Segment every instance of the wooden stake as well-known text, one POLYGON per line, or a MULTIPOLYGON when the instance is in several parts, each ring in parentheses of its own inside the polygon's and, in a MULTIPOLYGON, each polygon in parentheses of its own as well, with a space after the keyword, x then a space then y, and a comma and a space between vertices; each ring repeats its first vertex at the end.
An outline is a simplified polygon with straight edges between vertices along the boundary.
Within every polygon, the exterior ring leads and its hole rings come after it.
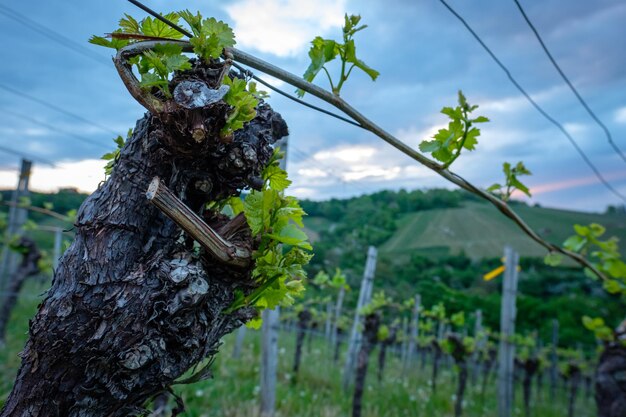
POLYGON ((325 338, 327 343, 330 342, 331 328, 332 319, 331 319, 333 307, 331 301, 327 301, 326 306, 326 310, 325 331, 325 338))
POLYGON ((515 346, 511 340, 515 332, 516 306, 516 300, 518 277, 517 269, 518 261, 518 254, 511 248, 507 246, 505 249, 505 271, 503 283, 501 314, 501 322, 499 356, 498 383, 498 417, 511 417, 513 405, 514 387, 514 368, 515 346))
MULTIPOLYGON (((32 163, 30 160, 22 159, 21 164, 17 187, 13 192, 11 202, 9 208, 9 215, 5 235, 7 239, 11 239, 14 235, 24 235, 21 229, 27 219, 28 213, 24 208, 20 207, 21 199, 29 196, 29 181, 32 169, 32 163)), ((2 258, 0 264, 0 291, 11 285, 10 278, 16 270, 19 259, 19 255, 8 248, 6 241, 2 253, 2 258)))
POLYGON ((334 316, 333 326, 331 336, 331 346, 334 348, 337 342, 338 325, 341 315, 343 301, 345 294, 345 287, 342 286, 339 291, 335 307, 334 316))
POLYGON ((359 295, 359 298, 351 331, 348 350, 344 369, 342 385, 344 390, 347 390, 353 378, 353 374, 356 362, 356 357, 360 349, 361 341, 361 333, 360 328, 361 316, 360 311, 364 306, 370 302, 376 265, 377 255, 377 251, 375 247, 369 246, 366 264, 359 295))
POLYGON ((155 177, 150 184, 146 194, 147 199, 178 225, 210 253, 223 263, 241 267, 246 267, 251 261, 251 254, 247 249, 240 248, 223 238, 207 224, 164 185, 157 176, 155 177))
POLYGON ((261 366, 260 371, 261 379, 260 383, 261 405, 261 417, 274 417, 276 400, 277 363, 278 361, 278 330, 280 313, 278 306, 273 310, 265 309, 262 313, 263 323, 262 332, 261 366))
POLYGON ((247 327, 245 326, 241 326, 237 331, 236 339, 232 357, 235 359, 239 359, 240 355, 241 355, 242 348, 245 337, 247 327))
POLYGON ((421 300, 421 296, 417 294, 414 299, 414 304, 412 312, 412 316, 410 326, 410 332, 408 344, 407 360, 407 364, 410 366, 413 362, 416 349, 416 345, 418 334, 419 313, 420 309, 421 300))

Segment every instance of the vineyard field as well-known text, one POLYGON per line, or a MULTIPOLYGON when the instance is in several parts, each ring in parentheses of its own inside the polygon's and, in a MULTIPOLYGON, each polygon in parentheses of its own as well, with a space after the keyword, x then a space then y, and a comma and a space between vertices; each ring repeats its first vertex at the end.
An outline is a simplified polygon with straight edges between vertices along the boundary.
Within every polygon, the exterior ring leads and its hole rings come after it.
MULTIPOLYGON (((329 346, 322 336, 315 334, 310 342, 308 334, 304 348, 303 359, 297 383, 291 370, 295 341, 295 333, 282 329, 279 338, 279 357, 276 417, 337 417, 349 415, 351 404, 351 393, 343 393, 341 386, 341 373, 345 343, 338 364, 333 363, 329 346)), ((187 386, 174 386, 174 390, 184 401, 187 410, 180 417, 259 417, 259 378, 260 332, 248 329, 239 359, 232 358, 235 334, 226 337, 213 367, 214 378, 187 386)), ((376 359, 379 349, 375 349, 370 356, 369 364, 371 371, 367 378, 363 412, 363 417, 444 417, 453 416, 455 373, 453 366, 444 366, 437 383, 438 391, 431 395, 429 378, 432 366, 428 361, 423 369, 419 360, 403 377, 400 356, 390 352, 383 380, 379 383, 376 378, 376 359)), ((33 298, 21 298, 10 324, 6 349, 0 351, 0 407, 4 403, 12 386, 19 364, 17 354, 22 348, 27 336, 28 319, 35 313, 38 300, 33 298)), ((495 375, 492 375, 483 396, 479 382, 470 383, 465 399, 464 416, 469 417, 495 416, 497 408, 495 375)), ((567 393, 560 384, 555 398, 549 398, 548 376, 545 376, 540 398, 533 401, 533 415, 544 417, 562 417, 567 407, 567 393)), ((581 385, 576 404, 576 417, 591 417, 595 415, 594 400, 581 385)), ((521 384, 516 385, 514 416, 523 416, 521 384)), ((30 293, 43 291, 42 283, 32 283, 24 290, 30 293)))
MULTIPOLYGON (((381 248, 381 252, 388 254, 421 254, 427 256, 441 256, 458 254, 463 252, 472 259, 491 257, 499 253, 504 245, 509 244, 514 246, 521 256, 530 257, 544 257, 546 251, 517 228, 514 223, 502 215, 494 208, 488 205, 474 202, 465 202, 462 207, 428 210, 405 214, 398 221, 397 231, 381 248)), ((600 223, 607 227, 607 235, 619 237, 621 241, 626 241, 626 220, 623 216, 587 213, 521 205, 516 209, 535 230, 539 231, 547 240, 559 244, 572 234, 572 224, 600 223)))

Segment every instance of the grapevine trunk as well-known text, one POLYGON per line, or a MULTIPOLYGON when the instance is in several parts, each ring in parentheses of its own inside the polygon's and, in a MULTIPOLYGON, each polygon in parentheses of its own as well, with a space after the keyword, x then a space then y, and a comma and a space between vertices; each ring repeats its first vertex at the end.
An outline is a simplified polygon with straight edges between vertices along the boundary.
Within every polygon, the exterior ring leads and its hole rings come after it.
POLYGON ((598 409, 598 417, 615 417, 626 416, 626 347, 617 343, 613 343, 607 347, 601 355, 598 367, 596 371, 596 392, 595 396, 598 409))
MULTIPOLYGON (((245 186, 258 184, 261 171, 272 155, 271 143, 288 133, 283 119, 267 105, 260 105, 255 119, 242 130, 236 132, 232 141, 224 143, 219 136, 228 107, 223 101, 210 106, 191 110, 181 109, 160 115, 147 114, 141 119, 121 152, 110 178, 82 204, 76 222, 76 239, 61 259, 50 289, 30 327, 28 341, 22 353, 22 364, 13 388, 0 417, 113 417, 143 414, 143 403, 163 392, 193 366, 217 353, 221 338, 257 314, 252 308, 242 308, 229 315, 222 312, 232 304, 236 289, 248 294, 254 286, 250 276, 253 265, 243 268, 220 263, 195 245, 174 223, 146 200, 145 192, 153 178, 157 177, 188 206, 223 236, 251 251, 256 245, 246 224, 204 209, 207 203, 238 194, 245 186), (205 140, 198 142, 190 136, 200 123, 207 133, 205 140)), ((221 68, 207 68, 196 62, 193 70, 176 76, 172 85, 186 78, 205 83, 216 89, 221 68)))
POLYGON ((352 413, 352 417, 360 417, 362 410, 362 402, 368 365, 370 351, 375 344, 377 339, 378 330, 380 323, 380 317, 376 312, 365 316, 364 321, 363 340, 358 354, 355 378, 355 387, 353 396, 352 413))

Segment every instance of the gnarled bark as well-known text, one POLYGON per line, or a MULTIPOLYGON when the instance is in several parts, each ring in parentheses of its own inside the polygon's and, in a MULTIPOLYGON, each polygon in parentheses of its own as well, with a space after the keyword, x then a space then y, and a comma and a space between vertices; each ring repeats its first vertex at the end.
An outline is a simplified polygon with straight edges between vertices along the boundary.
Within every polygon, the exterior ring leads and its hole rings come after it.
POLYGON ((462 415, 464 395, 467 383, 468 373, 467 359, 470 355, 466 348, 460 335, 454 334, 449 334, 447 339, 451 347, 451 351, 450 353, 458 368, 459 374, 458 373, 457 387, 455 403, 455 417, 459 417, 462 415))
POLYGON ((296 345, 293 368, 294 378, 294 383, 297 379, 299 368, 301 363, 302 349, 307 330, 313 316, 309 310, 305 309, 298 313, 298 318, 296 336, 296 345))
MULTIPOLYGON (((252 265, 245 267, 224 263, 202 249, 195 248, 192 240, 156 207, 147 201, 145 193, 153 178, 158 177, 183 202, 214 230, 239 248, 251 251, 256 248, 246 224, 205 209, 205 203, 236 195, 247 185, 258 185, 261 171, 271 156, 273 142, 288 133, 284 121, 266 105, 259 105, 257 117, 227 143, 218 136, 229 107, 222 101, 190 110, 170 103, 167 113, 149 114, 139 121, 132 136, 122 150, 112 175, 80 208, 76 224, 76 239, 61 259, 50 290, 31 325, 19 372, 13 389, 0 416, 5 417, 29 416, 98 417, 128 416, 139 414, 145 401, 164 391, 192 366, 217 353, 221 338, 255 315, 253 309, 243 308, 229 315, 222 312, 232 304, 235 289, 248 294, 254 286, 250 276, 252 265), (206 140, 198 141, 192 135, 201 125, 206 140)), ((199 81, 217 90, 222 65, 205 66, 194 61, 194 69, 177 75, 170 85, 171 90, 185 80, 199 81)))
POLYGON ((626 348, 615 343, 608 346, 602 354, 596 372, 595 396, 598 409, 598 417, 619 417, 626 416, 626 348))
POLYGON ((360 417, 362 410, 362 402, 369 359, 369 354, 377 339, 378 330, 380 323, 380 315, 377 313, 372 313, 364 317, 364 327, 362 337, 362 343, 358 354, 356 367, 355 380, 355 384, 352 407, 352 417, 360 417))
POLYGON ((536 357, 531 357, 521 362, 521 366, 524 370, 524 375, 522 384, 523 386, 523 398, 525 414, 526 417, 530 417, 532 385, 532 380, 535 374, 539 368, 540 362, 536 357))
POLYGON ((388 347, 396 342, 397 328, 396 326, 391 326, 389 336, 380 342, 379 345, 380 348, 378 358, 378 369, 377 378, 379 383, 382 382, 385 367, 386 363, 386 355, 388 347))

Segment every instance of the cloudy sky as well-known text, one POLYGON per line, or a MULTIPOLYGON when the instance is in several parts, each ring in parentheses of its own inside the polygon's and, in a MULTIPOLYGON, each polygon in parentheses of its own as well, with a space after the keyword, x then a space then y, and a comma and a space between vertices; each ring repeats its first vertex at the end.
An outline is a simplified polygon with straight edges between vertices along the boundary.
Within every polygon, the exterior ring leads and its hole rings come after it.
MULTIPOLYGON (((233 25, 239 48, 300 75, 306 69, 309 43, 316 35, 339 39, 344 12, 359 14, 370 27, 357 35, 357 52, 361 59, 382 73, 375 83, 356 71, 344 88, 341 96, 371 119, 415 148, 446 122, 439 109, 455 103, 457 90, 462 88, 471 103, 480 104, 479 112, 493 121, 482 126, 483 134, 476 151, 467 154, 454 163, 453 170, 484 188, 501 179, 501 163, 523 160, 534 175, 527 180, 534 194, 530 202, 550 206, 595 211, 623 202, 600 183, 562 133, 532 108, 459 21, 437 0, 282 0, 184 1, 146 0, 146 4, 162 12, 190 7, 233 25)), ((103 178, 102 162, 97 159, 113 146, 112 137, 128 130, 144 110, 128 96, 110 61, 111 51, 87 44, 90 35, 111 32, 124 12, 141 18, 145 14, 123 0, 100 2, 23 0, 19 2, 0 1, 0 35, 3 40, 0 71, 0 186, 15 186, 18 157, 1 150, 7 148, 29 155, 36 160, 31 186, 42 191, 70 185, 91 192, 103 178)), ((291 130, 288 171, 294 181, 293 193, 301 197, 321 199, 354 195, 383 189, 449 187, 445 181, 369 133, 300 106, 275 94, 269 102, 286 118, 291 130)), ((618 147, 626 151, 626 4, 623 0, 545 0, 540 2, 519 0, 559 64, 601 120, 607 125, 618 147)), ((622 194, 626 194, 626 166, 553 68, 512 0, 450 0, 450 4, 462 15, 532 97, 570 133, 608 181, 622 194)), ((290 92, 294 89, 273 79, 273 83, 290 92)))

